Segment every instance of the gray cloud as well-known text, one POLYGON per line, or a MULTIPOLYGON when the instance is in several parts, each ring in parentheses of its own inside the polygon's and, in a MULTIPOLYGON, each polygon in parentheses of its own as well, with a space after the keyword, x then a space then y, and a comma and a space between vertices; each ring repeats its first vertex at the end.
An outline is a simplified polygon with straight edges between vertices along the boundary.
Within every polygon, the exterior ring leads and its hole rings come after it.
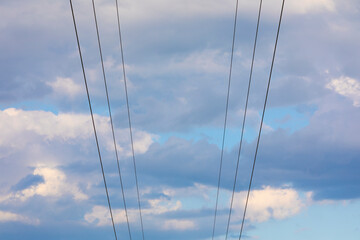
MULTIPOLYGON (((288 184, 301 191, 314 191, 315 199, 359 199, 358 174, 359 164, 358 109, 353 106, 353 101, 325 87, 329 82, 342 76, 359 80, 359 1, 319 1, 303 1, 305 5, 297 8, 295 1, 287 6, 280 38, 268 108, 290 107, 306 115, 309 125, 291 134, 283 129, 268 131, 262 137, 254 184, 254 189, 260 189, 262 185, 281 186, 288 184)), ((150 5, 140 5, 138 1, 124 1, 121 7, 125 54, 130 86, 130 103, 134 128, 158 135, 174 132, 190 134, 199 127, 210 127, 221 130, 223 123, 232 28, 233 2, 206 1, 206 6, 202 0, 179 2, 157 0, 150 5)), ((51 3, 45 0, 16 2, 7 0, 0 3, 0 31, 0 102, 1 110, 11 107, 51 111, 55 113, 88 112, 84 93, 79 90, 83 83, 69 7, 66 1, 51 3), (61 90, 52 88, 58 79, 71 79, 77 89, 70 98, 61 90)), ((23 223, 0 225, 0 235, 13 239, 18 238, 20 228, 24 234, 23 239, 95 239, 113 237, 107 227, 97 229, 83 224, 83 217, 96 205, 107 205, 91 132, 82 139, 47 139, 28 128, 20 128, 11 121, 2 129, 3 137, 8 130, 11 134, 1 139, 0 159, 7 167, 1 170, 0 194, 21 190, 41 183, 32 173, 37 163, 54 166, 65 174, 89 199, 79 204, 67 195, 51 201, 46 197, 34 195, 22 204, 0 203, 1 209, 34 217, 42 222, 42 228, 32 228, 23 223), (22 148, 13 148, 8 145, 18 145, 22 148)), ((204 140, 191 141, 172 136, 166 143, 152 143, 144 154, 137 155, 140 186, 145 208, 150 207, 148 200, 158 198, 173 199, 157 189, 146 192, 151 187, 185 188, 199 183, 215 187, 220 154, 219 147, 204 140)), ((240 127, 250 64, 251 50, 256 21, 256 9, 247 1, 243 1, 239 21, 229 115, 229 127, 240 127)), ((100 31, 103 44, 115 122, 118 128, 127 128, 127 122, 115 19, 114 1, 98 1, 100 31)), ((254 129, 258 123, 257 114, 262 105, 275 35, 277 15, 281 1, 268 1, 264 7, 265 14, 261 25, 250 105, 252 119, 247 123, 254 129)), ((80 36, 95 113, 106 116, 106 108, 90 2, 74 1, 80 36)), ((161 215, 158 220, 172 219, 187 220, 193 216, 198 228, 174 235, 172 230, 147 230, 150 239, 203 239, 208 237, 213 209, 206 208, 171 212, 161 215)), ((104 143, 102 147, 110 191, 115 208, 122 208, 122 204, 113 152, 104 143)), ((121 159, 129 207, 137 208, 131 158, 124 153, 121 159)), ((255 143, 246 141, 240 167, 238 191, 246 188, 255 143)), ((237 150, 237 146, 225 153, 222 186, 224 191, 231 189, 237 150)), ((55 130, 59 123, 49 121, 38 125, 38 131, 55 130)), ((68 136, 73 128, 65 126, 57 134, 68 136)), ((127 136, 120 134, 122 143, 127 142, 127 136)), ((126 228, 121 224, 119 231, 126 234, 126 228)), ((221 209, 220 221, 226 220, 221 209)), ((134 226, 138 234, 139 226, 134 226)))

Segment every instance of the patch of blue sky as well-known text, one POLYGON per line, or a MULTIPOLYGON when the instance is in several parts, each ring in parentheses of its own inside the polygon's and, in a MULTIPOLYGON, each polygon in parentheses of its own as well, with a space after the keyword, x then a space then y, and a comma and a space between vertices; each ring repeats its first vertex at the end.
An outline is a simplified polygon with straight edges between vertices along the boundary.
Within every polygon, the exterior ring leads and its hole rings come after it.
POLYGON ((188 197, 186 198, 182 198, 177 200, 181 201, 182 210, 196 210, 200 209, 204 207, 209 207, 203 205, 207 203, 203 201, 205 200, 204 199, 195 197, 188 197))
MULTIPOLYGON (((280 129, 284 129, 291 134, 305 127, 309 124, 310 117, 315 113, 317 107, 311 106, 292 106, 288 107, 280 107, 267 109, 265 117, 265 124, 269 126, 274 130, 280 129)), ((166 142, 171 137, 175 137, 197 142, 201 140, 205 140, 211 144, 215 144, 221 149, 222 141, 223 128, 211 127, 201 127, 185 132, 168 132, 159 134, 160 137, 157 141, 162 144, 166 142)), ((238 128, 226 128, 226 134, 225 147, 227 150, 231 149, 239 144, 241 131, 240 125, 238 128)), ((244 134, 244 140, 248 142, 255 140, 258 134, 258 129, 252 127, 246 126, 244 134)), ((263 114, 260 111, 259 114, 263 114)))
MULTIPOLYGON (((289 106, 285 107, 268 108, 266 111, 264 122, 274 130, 281 129, 286 129, 289 133, 293 133, 309 125, 309 121, 311 116, 313 115, 316 110, 316 106, 289 106)), ((259 114, 263 114, 260 111, 259 114)))
POLYGON ((322 204, 318 203, 310 206, 297 215, 283 220, 272 220, 265 222, 256 224, 254 229, 253 229, 244 233, 252 239, 265 240, 286 240, 290 239, 295 240, 305 240, 303 239, 314 240, 322 239, 333 240, 343 239, 352 240, 358 240, 360 235, 360 199, 346 202, 332 202, 322 204))

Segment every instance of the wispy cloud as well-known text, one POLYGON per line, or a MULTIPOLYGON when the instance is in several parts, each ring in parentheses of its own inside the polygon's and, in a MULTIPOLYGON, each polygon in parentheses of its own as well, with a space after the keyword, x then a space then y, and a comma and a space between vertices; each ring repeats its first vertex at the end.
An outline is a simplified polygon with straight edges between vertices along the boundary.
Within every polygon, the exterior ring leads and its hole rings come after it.
POLYGON ((169 219, 171 220, 166 220, 163 226, 163 229, 168 230, 177 230, 182 231, 192 229, 196 229, 196 225, 194 221, 189 220, 185 220, 169 219))
POLYGON ((73 79, 69 78, 65 78, 57 77, 55 81, 49 82, 47 82, 47 86, 48 85, 51 87, 55 94, 66 98, 67 97, 74 98, 78 96, 82 93, 84 92, 83 89, 83 87, 73 81, 73 79))
POLYGON ((11 222, 19 222, 32 225, 36 225, 40 224, 40 221, 38 219, 34 219, 18 214, 6 211, 1 211, 0 209, 0 223, 11 222))

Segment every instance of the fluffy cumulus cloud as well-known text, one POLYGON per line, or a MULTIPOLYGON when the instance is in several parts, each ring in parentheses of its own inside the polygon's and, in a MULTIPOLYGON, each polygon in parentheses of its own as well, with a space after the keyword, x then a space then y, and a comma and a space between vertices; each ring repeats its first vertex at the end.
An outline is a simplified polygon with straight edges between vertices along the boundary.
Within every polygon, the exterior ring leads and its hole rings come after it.
MULTIPOLYGON (((249 198, 249 202, 247 214, 247 218, 252 222, 263 222, 272 219, 283 219, 291 217, 297 214, 305 207, 312 202, 312 192, 301 193, 295 189, 287 186, 277 188, 269 186, 264 186, 260 188, 252 190, 249 198)), ((189 209, 194 208, 204 208, 211 207, 213 203, 214 195, 217 189, 213 186, 199 184, 195 184, 194 186, 186 188, 164 189, 163 193, 175 199, 180 199, 186 202, 194 202, 191 204, 186 204, 184 207, 189 209), (200 205, 195 203, 201 203, 200 205)), ((234 206, 233 221, 237 222, 241 220, 246 200, 247 191, 240 191, 235 193, 234 198, 234 206)), ((221 193, 222 197, 220 198, 219 207, 225 210, 230 206, 231 191, 222 189, 221 193)), ((317 201, 313 201, 314 204, 317 201)))
MULTIPOLYGON (((247 219, 253 222, 263 222, 268 220, 271 218, 278 219, 282 219, 294 216, 305 206, 306 201, 300 197, 299 193, 295 189, 289 188, 273 188, 268 186, 261 189, 252 191, 249 198, 249 202, 247 214, 247 219)), ((240 192, 235 195, 236 200, 234 206, 235 212, 239 212, 234 216, 241 217, 241 213, 245 204, 247 192, 240 192)))
MULTIPOLYGON (((212 186, 208 186, 200 184, 195 184, 194 186, 186 188, 176 188, 164 187, 159 191, 164 197, 148 200, 149 206, 142 210, 145 221, 149 224, 158 229, 165 230, 177 230, 181 231, 186 230, 197 229, 199 218, 196 214, 187 219, 181 218, 177 219, 165 217, 170 213, 180 213, 184 214, 187 211, 211 209, 213 206, 213 199, 216 188, 212 186), (156 224, 148 222, 151 219, 156 219, 156 224)), ((297 214, 303 209, 310 204, 315 204, 318 202, 312 200, 310 192, 302 194, 294 189, 289 187, 276 188, 268 186, 262 188, 253 190, 250 196, 247 217, 248 220, 253 223, 262 222, 272 219, 280 220, 292 217, 297 214)), ((111 225, 109 210, 106 206, 94 206, 91 211, 84 215, 84 220, 89 223, 98 226, 111 225)), ((235 193, 234 209, 232 221, 236 225, 241 220, 247 192, 245 190, 235 193)), ((231 195, 231 191, 221 191, 222 196, 219 203, 219 219, 226 217, 231 195)), ((126 217, 124 209, 114 209, 113 212, 115 222, 120 223, 126 223, 126 217)), ((138 213, 138 209, 128 209, 129 222, 136 222, 138 213)), ((149 192, 155 192, 160 190, 153 189, 149 192)))
MULTIPOLYGON (((148 200, 149 207, 142 209, 142 213, 145 220, 149 220, 154 217, 166 214, 171 212, 175 212, 181 209, 181 201, 172 201, 162 198, 158 199, 152 199, 148 200)), ((89 223, 98 226, 111 225, 110 213, 108 207, 102 206, 93 206, 91 212, 86 213, 84 216, 84 220, 89 223)), ((127 221, 125 209, 113 209, 113 215, 115 223, 124 223, 127 221)), ((127 211, 129 222, 134 222, 138 221, 138 215, 139 213, 137 208, 128 208, 127 211)), ((155 225, 158 227, 162 225, 163 220, 158 220, 155 225)))
MULTIPOLYGON (((89 116, 85 115, 69 114, 59 114, 57 115, 51 112, 43 111, 25 111, 20 109, 8 108, 0 112, 0 117, 3 123, 1 131, 5 132, 1 140, 1 144, 6 146, 12 142, 16 142, 18 144, 24 133, 33 133, 47 140, 60 139, 64 141, 77 138, 84 139, 91 137, 91 128, 89 116)), ((100 119, 99 129, 104 129, 104 124, 106 127, 106 119, 100 119)), ((23 139, 24 144, 32 140, 28 139, 23 139)))
MULTIPOLYGON (((76 144, 81 144, 86 140, 93 138, 93 132, 91 120, 89 115, 82 114, 64 113, 55 114, 47 111, 26 111, 19 109, 9 108, 4 110, 0 110, 0 118, 3 123, 0 128, 3 133, 0 139, 0 146, 7 147, 21 148, 28 144, 34 143, 35 135, 46 141, 62 141, 63 143, 76 141, 76 144)), ((104 136, 106 142, 105 146, 110 152, 113 148, 113 144, 111 136, 111 131, 109 123, 109 118, 97 115, 95 115, 96 126, 99 134, 104 136)), ((137 153, 145 153, 153 141, 156 136, 142 131, 134 130, 134 147, 137 153)), ((128 129, 115 129, 117 136, 120 152, 127 156, 131 153, 128 129)))
POLYGON ((33 176, 40 176, 43 178, 43 182, 38 183, 34 185, 30 185, 29 187, 16 192, 2 198, 3 201, 17 201, 15 200, 25 201, 30 198, 36 196, 36 195, 44 197, 59 198, 59 197, 68 195, 72 196, 75 200, 79 201, 88 199, 88 196, 82 192, 74 182, 69 182, 66 178, 65 173, 57 169, 44 167, 38 167, 33 171, 33 176))
POLYGON ((348 98, 352 100, 355 107, 360 107, 360 82, 356 79, 344 76, 341 77, 330 80, 332 81, 326 85, 327 88, 332 90, 337 93, 348 98))
MULTIPOLYGON (((96 154, 90 116, 85 114, 63 113, 56 114, 46 111, 29 111, 13 108, 8 108, 0 111, 0 117, 2 122, 1 129, 3 133, 0 138, 1 156, 8 168, 1 170, 1 175, 7 177, 1 179, 0 203, 1 207, 17 210, 15 206, 35 206, 39 204, 56 206, 60 202, 66 206, 73 207, 77 205, 82 206, 87 206, 90 200, 103 195, 103 191, 98 190, 98 183, 102 184, 96 154)), ((104 159, 105 170, 108 174, 109 188, 113 186, 111 179, 116 178, 118 184, 117 171, 114 159, 114 155, 109 121, 107 117, 96 115, 95 117, 99 136, 102 142, 101 146, 104 159), (109 155, 112 159, 111 163, 106 161, 109 155)), ((115 129, 119 140, 118 146, 123 168, 130 170, 132 165, 130 161, 131 149, 128 129, 115 129)), ((154 135, 134 129, 134 146, 136 154, 144 154, 153 142, 154 135)), ((24 224, 33 224, 37 222, 31 218, 8 211, 2 213, 3 222, 16 222, 24 224)), ((27 214, 34 214, 42 222, 48 219, 47 214, 41 210, 33 213, 28 209, 27 214)), ((121 210, 116 213, 119 220, 123 219, 121 210)), ((56 211, 57 218, 62 218, 61 214, 56 211)), ((161 206, 156 210, 161 211, 161 206)), ((123 177, 126 179, 127 172, 123 177)), ((131 184, 128 188, 132 188, 131 184)))

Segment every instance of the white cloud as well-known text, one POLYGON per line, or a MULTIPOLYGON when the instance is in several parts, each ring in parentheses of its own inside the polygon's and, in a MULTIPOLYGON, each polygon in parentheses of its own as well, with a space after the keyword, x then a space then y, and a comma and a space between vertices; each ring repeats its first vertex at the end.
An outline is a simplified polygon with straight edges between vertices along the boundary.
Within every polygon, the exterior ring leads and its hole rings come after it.
MULTIPOLYGON (((282 219, 290 217, 300 212, 302 208, 312 203, 311 199, 312 197, 310 192, 305 194, 305 197, 301 197, 299 192, 294 189, 288 187, 278 188, 274 188, 267 186, 257 190, 252 190, 250 195, 247 213, 247 219, 253 222, 263 222, 268 220, 271 218, 278 219, 282 219)), ((199 184, 195 184, 193 187, 176 189, 172 189, 168 188, 162 191, 164 194, 170 196, 174 199, 179 199, 183 202, 190 198, 192 203, 189 205, 184 203, 183 209, 193 209, 194 205, 197 209, 213 207, 216 190, 216 188, 209 186, 199 184)), ((234 208, 233 219, 235 221, 241 220, 246 199, 247 191, 235 192, 233 210, 234 208)), ((219 209, 228 209, 232 192, 228 190, 222 189, 219 201, 219 209)))
POLYGON ((83 193, 74 182, 69 182, 64 172, 54 168, 43 167, 39 167, 34 170, 33 175, 41 176, 44 180, 44 182, 34 185, 22 190, 15 193, 12 193, 5 197, 2 197, 1 201, 7 200, 8 201, 18 200, 25 201, 30 198, 37 195, 44 197, 51 197, 58 198, 67 195, 71 195, 74 199, 79 201, 88 199, 88 196, 83 193))
MULTIPOLYGON (((110 219, 109 209, 107 207, 101 206, 95 206, 91 209, 93 210, 89 213, 85 214, 84 218, 86 222, 90 223, 95 224, 98 226, 110 225, 111 224, 110 219)), ((117 220, 121 220, 120 222, 122 222, 122 219, 125 217, 123 214, 120 214, 122 216, 118 216, 119 214, 115 214, 115 210, 114 213, 114 218, 117 220)))
POLYGON ((6 211, 1 211, 0 209, 0 223, 9 222, 19 222, 33 225, 37 225, 41 222, 37 219, 31 219, 25 216, 24 216, 10 212, 6 211))
MULTIPOLYGON (((82 140, 92 140, 93 136, 93 130, 90 116, 85 114, 63 113, 55 114, 51 112, 43 111, 25 111, 20 109, 8 108, 0 112, 0 120, 2 123, 0 127, 1 134, 0 139, 0 146, 19 148, 23 149, 24 146, 34 143, 34 134, 47 141, 56 140, 64 141, 65 143, 86 144, 87 142, 82 140), (79 140, 75 142, 69 140, 79 140)), ((109 124, 109 118, 97 115, 95 115, 96 126, 99 135, 103 137, 107 151, 113 151, 113 144, 110 125, 109 124)), ((134 137, 134 144, 135 152, 139 154, 145 153, 153 142, 153 139, 157 137, 152 134, 134 129, 133 131, 134 137)), ((131 154, 129 133, 128 129, 115 129, 117 136, 119 152, 125 155, 131 154)))
MULTIPOLYGON (((182 206, 180 201, 171 201, 161 198, 155 199, 148 200, 150 207, 142 209, 142 213, 144 218, 149 218, 161 215, 170 212, 174 212, 179 210, 182 206)), ((84 220, 89 223, 98 226, 111 225, 110 213, 108 208, 103 206, 94 206, 90 212, 84 215, 84 220)), ((125 211, 122 209, 113 209, 113 215, 115 223, 126 223, 126 218, 125 211)), ((137 208, 129 208, 128 211, 129 222, 133 222, 136 221, 139 213, 137 208)))
POLYGON ((163 229, 168 230, 177 230, 181 231, 195 229, 196 227, 196 226, 195 222, 190 220, 186 220, 170 219, 171 220, 166 220, 163 226, 163 229))
POLYGON ((360 82, 357 80, 349 77, 341 76, 341 77, 330 80, 332 81, 326 85, 327 88, 332 90, 339 94, 344 96, 352 100, 355 107, 360 107, 360 82))
MULTIPOLYGON (((261 222, 269 220, 270 218, 283 219, 294 215, 300 212, 302 208, 312 203, 311 199, 312 197, 311 193, 306 193, 304 197, 301 196, 299 192, 292 188, 287 187, 277 188, 267 186, 260 189, 251 191, 247 213, 247 219, 253 222, 261 222)), ((180 199, 181 202, 191 199, 191 207, 184 203, 183 209, 193 209, 194 205, 197 209, 213 207, 216 188, 209 186, 198 184, 196 184, 192 187, 176 189, 169 188, 163 189, 163 194, 170 196, 174 199, 180 199)), ((243 208, 245 204, 247 191, 235 192, 233 208, 234 212, 233 217, 234 221, 240 220, 242 218, 243 208)), ((228 209, 232 192, 228 190, 222 189, 219 201, 219 209, 228 209)))
MULTIPOLYGON (((25 111, 20 109, 8 108, 0 112, 0 118, 2 123, 0 127, 2 134, 0 138, 0 145, 7 146, 11 144, 11 142, 16 142, 16 146, 21 142, 25 143, 32 140, 30 139, 26 139, 26 134, 32 133, 42 137, 46 140, 50 140, 57 139, 65 141, 68 140, 78 138, 82 139, 91 137, 92 132, 90 118, 88 115, 72 114, 55 114, 51 112, 43 111, 25 111)), ((106 119, 99 118, 100 130, 106 122, 106 119)))
POLYGON ((154 199, 148 200, 149 203, 151 207, 152 208, 144 209, 144 214, 151 215, 158 215, 179 210, 182 206, 181 202, 180 201, 176 201, 174 202, 161 198, 159 199, 154 199))
POLYGON ((84 92, 83 87, 78 84, 77 84, 70 78, 66 78, 58 77, 57 76, 56 81, 51 82, 47 82, 47 85, 49 85, 55 93, 55 94, 66 97, 74 98, 84 92))
MULTIPOLYGON (((157 136, 150 134, 147 133, 143 131, 136 131, 132 134, 134 134, 134 151, 137 153, 142 154, 146 153, 150 146, 154 141, 157 137, 157 136)), ((128 152, 128 156, 129 155, 132 153, 128 152)), ((127 128, 126 131, 128 131, 127 128)))
MULTIPOLYGON (((301 209, 305 206, 305 200, 301 198, 299 194, 295 189, 289 188, 274 188, 267 186, 262 189, 258 190, 253 190, 250 195, 247 213, 247 219, 253 222, 263 222, 268 220, 271 218, 278 219, 282 219, 290 217, 299 213, 301 209)), ((242 218, 243 208, 245 204, 247 191, 235 193, 234 210, 234 219, 239 220, 242 218)))

